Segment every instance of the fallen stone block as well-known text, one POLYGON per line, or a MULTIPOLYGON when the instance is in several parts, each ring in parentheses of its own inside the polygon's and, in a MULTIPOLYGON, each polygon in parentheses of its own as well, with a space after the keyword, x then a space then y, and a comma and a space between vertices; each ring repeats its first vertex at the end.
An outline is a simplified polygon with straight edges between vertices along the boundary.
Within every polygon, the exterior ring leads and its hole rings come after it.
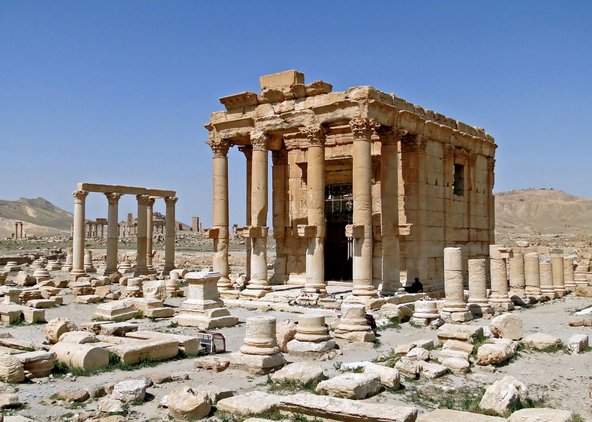
POLYGON ((572 421, 572 412, 564 410, 545 408, 529 408, 525 409, 522 409, 515 412, 509 417, 508 422, 568 422, 572 421))
POLYGON ((196 369, 211 370, 215 372, 221 372, 227 369, 230 364, 230 360, 224 358, 213 356, 207 356, 202 358, 201 358, 194 361, 194 366, 196 369))
MULTIPOLYGON (((0 409, 5 410, 3 409, 8 409, 17 408, 21 407, 23 404, 20 400, 17 394, 11 393, 7 393, 3 394, 0 394, 0 409)), ((7 416, 4 416, 4 420, 7 420, 7 416)))
POLYGON ((75 303, 84 304, 90 304, 99 303, 101 299, 100 295, 94 294, 88 294, 86 295, 80 295, 75 297, 74 300, 75 303))
POLYGON ((583 297, 592 297, 592 286, 590 285, 581 285, 581 284, 576 286, 576 291, 575 289, 576 296, 583 297))
POLYGON ((98 336, 101 346, 118 356, 122 364, 135 364, 144 361, 159 361, 171 359, 179 354, 179 342, 174 340, 167 339, 159 340, 136 340, 123 337, 98 336))
POLYGON ((94 316, 95 319, 103 321, 111 321, 120 322, 139 317, 140 312, 135 308, 132 301, 128 300, 119 300, 121 301, 116 301, 99 304, 96 308, 94 316))
POLYGON ((438 409, 419 416, 416 422, 494 422, 506 422, 505 418, 494 416, 490 416, 467 412, 448 409, 438 409))
POLYGON ((192 421, 205 418, 210 412, 211 408, 210 399, 206 393, 198 390, 196 391, 188 387, 184 386, 176 389, 163 399, 164 402, 169 411, 169 416, 178 421, 192 421))
POLYGON ((23 306, 21 309, 22 317, 27 324, 33 324, 45 322, 45 309, 36 309, 23 306))
POLYGON ((489 365, 498 365, 504 363, 514 356, 515 348, 511 344, 503 343, 486 343, 479 347, 477 354, 477 364, 482 366, 489 365))
POLYGON ((131 331, 125 334, 125 337, 130 338, 146 340, 158 340, 162 339, 166 340, 168 339, 176 341, 179 343, 179 350, 187 356, 197 356, 201 349, 201 341, 199 338, 191 336, 156 332, 154 331, 131 331))
POLYGON ((448 368, 452 372, 456 374, 464 374, 470 372, 470 362, 464 359, 457 358, 451 357, 448 357, 441 359, 440 364, 448 368))
POLYGON ((49 343, 54 344, 58 342, 61 335, 67 332, 77 330, 77 326, 73 322, 66 318, 56 318, 49 321, 45 327, 45 337, 49 343))
POLYGON ((375 375, 371 375, 363 373, 346 373, 321 382, 316 386, 316 392, 320 394, 326 394, 332 396, 360 400, 374 395, 380 392, 381 388, 380 378, 375 375))
POLYGON ((49 376, 53 370, 56 357, 54 353, 43 351, 34 351, 32 352, 27 352, 13 355, 23 364, 26 375, 29 374, 28 378, 40 378, 49 376))
POLYGON ((150 383, 147 379, 139 379, 134 380, 127 380, 116 383, 111 394, 111 398, 117 400, 121 401, 124 403, 139 403, 143 402, 146 394, 146 389, 150 383))
POLYGON ((317 382, 322 380, 325 376, 321 366, 312 362, 297 362, 288 365, 277 371, 271 376, 272 380, 276 382, 292 382, 304 384, 317 382))
POLYGON ((446 366, 430 362, 421 362, 421 375, 429 379, 434 379, 439 378, 447 374, 448 370, 446 366))
POLYGON ((474 326, 455 324, 447 323, 440 327, 437 331, 437 336, 442 340, 446 340, 450 339, 455 340, 466 341, 472 343, 474 342, 476 338, 483 335, 483 328, 478 326, 474 326))
POLYGON ((528 390, 526 385, 512 376, 507 376, 495 382, 487 388, 480 402, 479 407, 483 409, 493 411, 501 415, 505 414, 507 412, 520 401, 526 401, 528 398, 528 390))
POLYGON ((254 414, 260 414, 266 412, 272 411, 277 409, 282 400, 283 396, 274 395, 259 391, 252 391, 218 401, 216 406, 219 411, 223 411, 235 416, 248 416, 254 414))
POLYGON ((528 347, 537 350, 541 350, 550 348, 554 348, 558 349, 561 345, 561 340, 557 337, 548 334, 542 333, 536 333, 528 336, 524 338, 521 342, 528 347))
POLYGON ((416 361, 408 359, 405 356, 396 362, 395 367, 403 375, 408 378, 416 379, 421 371, 422 366, 424 362, 422 361, 416 361))
POLYGON ((20 383, 24 381, 25 377, 24 366, 22 362, 18 360, 15 356, 2 353, 0 356, 0 381, 7 383, 20 383))
POLYGON ((361 362, 346 363, 341 366, 341 370, 354 370, 358 368, 363 368, 365 374, 373 376, 377 376, 380 378, 380 382, 384 387, 392 389, 398 389, 400 386, 400 374, 398 369, 388 367, 370 362, 365 361, 361 362))
POLYGON ((572 354, 578 354, 588 349, 589 345, 589 339, 587 335, 583 334, 574 334, 568 339, 567 343, 567 347, 572 354))
POLYGON ((506 313, 492 319, 490 323, 490 330, 494 337, 503 338, 514 340, 520 340, 523 336, 523 326, 522 319, 518 315, 506 313))

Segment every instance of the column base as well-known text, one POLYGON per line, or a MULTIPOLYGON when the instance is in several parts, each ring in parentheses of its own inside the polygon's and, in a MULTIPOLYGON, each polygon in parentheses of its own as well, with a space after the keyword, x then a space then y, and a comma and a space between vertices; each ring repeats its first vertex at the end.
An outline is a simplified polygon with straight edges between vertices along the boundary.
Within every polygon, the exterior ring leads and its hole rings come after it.
POLYGON ((64 265, 61 269, 62 272, 71 272, 72 270, 72 266, 70 265, 64 265))
POLYGON ((149 274, 147 266, 146 268, 136 268, 133 274, 135 276, 133 277, 137 277, 143 275, 147 275, 149 274))
POLYGON ((571 283, 566 283, 565 286, 566 290, 572 292, 570 291, 575 291, 576 287, 577 286, 575 282, 571 283))
POLYGON ((384 298, 377 297, 379 295, 373 296, 358 296, 351 294, 344 299, 342 303, 353 304, 360 304, 364 305, 367 310, 374 310, 378 309, 384 305, 388 301, 384 298))
POLYGON ((183 311, 172 319, 174 322, 181 326, 196 327, 201 330, 207 330, 211 329, 235 326, 238 322, 238 318, 230 315, 224 307, 224 310, 227 315, 219 316, 209 316, 204 313, 195 313, 183 311))
POLYGON ((554 289, 556 294, 558 297, 562 297, 566 295, 567 293, 567 289, 564 287, 555 287, 554 289))
POLYGON ((247 300, 255 300, 263 297, 272 291, 271 287, 267 286, 257 286, 252 288, 248 287, 240 293, 239 298, 247 300))
POLYGON ((231 362, 230 367, 247 371, 254 374, 263 375, 280 368, 287 363, 282 353, 278 353, 271 355, 250 355, 239 352, 235 352, 230 355, 230 360, 231 362))
POLYGON ((494 310, 491 307, 487 301, 481 302, 468 303, 468 308, 474 318, 479 318, 483 317, 487 318, 492 316, 494 314, 494 310))
POLYGON ((108 276, 118 271, 117 268, 117 267, 113 268, 107 268, 104 270, 102 275, 104 276, 108 276))
POLYGON ((490 300, 489 304, 494 311, 499 312, 507 312, 513 310, 514 310, 515 307, 513 302, 508 298, 507 301, 502 298, 499 299, 491 300, 490 300))
POLYGON ((341 339, 346 340, 349 342, 374 342, 376 339, 375 333, 370 330, 364 331, 348 331, 337 328, 335 331, 335 339, 341 339))
POLYGON ((229 290, 224 290, 219 292, 219 297, 224 300, 229 299, 239 299, 240 295, 240 291, 237 289, 227 289, 229 290))
POLYGON ((542 296, 546 296, 550 298, 548 299, 556 299, 557 297, 557 295, 555 289, 552 287, 541 287, 540 289, 540 293, 542 296))
POLYGON ((75 281, 79 278, 82 277, 87 276, 87 273, 83 270, 72 270, 70 273, 69 277, 70 281, 75 281))
POLYGON ((326 353, 336 348, 336 343, 333 339, 325 341, 317 342, 307 342, 296 340, 292 340, 287 344, 287 348, 290 354, 307 355, 309 354, 314 356, 315 355, 326 353))
POLYGON ((173 266, 165 266, 162 272, 162 275, 169 275, 172 270, 176 268, 173 266))

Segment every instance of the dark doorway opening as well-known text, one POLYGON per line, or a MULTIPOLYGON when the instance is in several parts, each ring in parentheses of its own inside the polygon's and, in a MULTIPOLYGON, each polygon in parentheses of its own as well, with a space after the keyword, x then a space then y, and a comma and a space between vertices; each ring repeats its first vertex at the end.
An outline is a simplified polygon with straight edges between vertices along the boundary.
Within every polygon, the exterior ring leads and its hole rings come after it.
POLYGON ((325 189, 325 212, 326 222, 325 253, 325 279, 328 281, 352 281, 352 243, 345 237, 345 228, 347 224, 352 224, 353 210, 352 184, 336 184, 334 185, 327 185, 325 189))

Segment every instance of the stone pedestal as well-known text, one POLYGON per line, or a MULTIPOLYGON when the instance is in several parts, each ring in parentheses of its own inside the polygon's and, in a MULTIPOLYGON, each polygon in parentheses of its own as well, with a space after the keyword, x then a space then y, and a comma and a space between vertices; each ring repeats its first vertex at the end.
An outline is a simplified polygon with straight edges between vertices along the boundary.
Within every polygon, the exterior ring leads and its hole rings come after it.
POLYGON ((489 301, 487 297, 487 259, 469 259, 468 262, 469 291, 468 308, 474 317, 481 317, 487 314, 492 314, 493 310, 489 305, 489 301))
POLYGON ((552 268, 551 262, 543 261, 540 264, 540 288, 541 294, 550 298, 553 299, 557 297, 555 289, 553 285, 552 268))
POLYGON ((491 294, 489 298, 489 304, 494 310, 500 312, 509 311, 514 309, 514 305, 508 294, 507 266, 504 259, 498 259, 490 258, 490 265, 491 287, 491 294))
POLYGON ((287 363, 277 344, 276 335, 276 318, 267 316, 261 316, 248 318, 246 322, 246 334, 244 339, 244 343, 239 352, 232 353, 230 357, 231 366, 239 369, 243 369, 256 374, 264 374, 280 368, 287 363))
POLYGON ((558 255, 551 256, 552 275, 553 285, 556 295, 560 297, 564 296, 567 292, 564 283, 564 260, 562 256, 558 255))
POLYGON ((127 298, 138 298, 143 297, 143 279, 138 277, 128 278, 126 287, 121 295, 122 299, 127 298))
POLYGON ((360 304, 343 304, 341 308, 341 317, 335 331, 335 338, 347 340, 351 342, 371 342, 375 341, 375 335, 368 323, 366 317, 365 306, 360 304))
POLYGON ((509 287, 510 285, 509 293, 510 297, 514 296, 518 296, 520 298, 525 298, 525 286, 526 288, 524 265, 524 255, 521 253, 514 253, 512 257, 509 260, 509 287))
POLYGON ((231 316, 228 310, 218 296, 217 283, 220 277, 220 273, 202 273, 192 272, 186 274, 185 278, 188 284, 188 288, 187 299, 181 305, 181 311, 173 320, 181 326, 194 326, 204 330, 215 328, 228 327, 236 325, 239 320, 235 317, 231 316))
POLYGON ((4 269, 4 271, 11 272, 16 272, 20 271, 21 268, 17 261, 8 261, 5 266, 4 269))
POLYGON ((174 279, 169 279, 165 281, 166 296, 169 297, 183 297, 183 291, 180 287, 178 281, 174 279))
POLYGON ((38 268, 34 271, 33 276, 38 284, 41 281, 49 280, 51 277, 49 271, 45 268, 38 268))
POLYGON ((409 322, 416 325, 425 326, 429 325, 433 321, 440 318, 440 315, 438 310, 437 303, 433 301, 425 301, 421 300, 415 302, 415 307, 413 315, 409 322))
POLYGON ((574 274, 574 258, 568 257, 564 257, 564 284, 567 291, 575 291, 576 285, 574 274))
POLYGON ((289 342, 287 346, 289 353, 300 354, 322 354, 333 350, 336 346, 336 344, 329 334, 329 330, 325 323, 325 316, 304 316, 299 321, 296 327, 296 332, 295 339, 289 342))
POLYGON ((464 297, 463 266, 462 253, 462 249, 458 247, 448 247, 444 249, 444 276, 445 302, 441 314, 442 319, 447 322, 465 322, 472 319, 472 315, 469 311, 465 302, 464 297))
POLYGON ((539 255, 536 253, 528 253, 524 256, 525 276, 525 292, 526 296, 532 296, 537 297, 541 295, 540 286, 540 272, 539 255))
POLYGON ((87 274, 88 273, 92 273, 96 272, 96 269, 93 264, 92 257, 92 251, 88 250, 85 251, 84 262, 84 268, 87 274))

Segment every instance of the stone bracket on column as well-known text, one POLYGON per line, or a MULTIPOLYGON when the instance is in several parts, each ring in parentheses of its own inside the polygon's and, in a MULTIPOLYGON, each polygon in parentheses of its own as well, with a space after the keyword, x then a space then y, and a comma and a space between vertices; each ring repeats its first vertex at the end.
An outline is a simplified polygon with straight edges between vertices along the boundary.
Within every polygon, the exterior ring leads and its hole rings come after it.
POLYGON ((410 224, 400 224, 395 226, 395 234, 398 236, 409 236, 411 233, 411 229, 413 225, 413 224, 408 223, 410 224))
POLYGON ((297 236, 300 238, 312 239, 313 238, 317 235, 317 226, 313 225, 308 225, 301 224, 297 225, 297 236))
POLYGON ((228 235, 228 231, 226 228, 222 227, 216 227, 212 228, 208 228, 204 230, 206 234, 206 236, 210 239, 226 239, 227 235, 228 235))
POLYGON ((490 245, 489 250, 490 258, 493 259, 508 259, 512 257, 513 255, 512 249, 510 247, 506 247, 498 245, 490 245))
POLYGON ((364 232, 365 230, 364 225, 360 225, 348 224, 345 228, 345 234, 348 239, 354 238, 358 239, 364 237, 364 232))
POLYGON ((247 226, 242 229, 241 232, 242 237, 253 238, 264 238, 268 237, 268 231, 269 231, 268 227, 254 226, 247 226))

